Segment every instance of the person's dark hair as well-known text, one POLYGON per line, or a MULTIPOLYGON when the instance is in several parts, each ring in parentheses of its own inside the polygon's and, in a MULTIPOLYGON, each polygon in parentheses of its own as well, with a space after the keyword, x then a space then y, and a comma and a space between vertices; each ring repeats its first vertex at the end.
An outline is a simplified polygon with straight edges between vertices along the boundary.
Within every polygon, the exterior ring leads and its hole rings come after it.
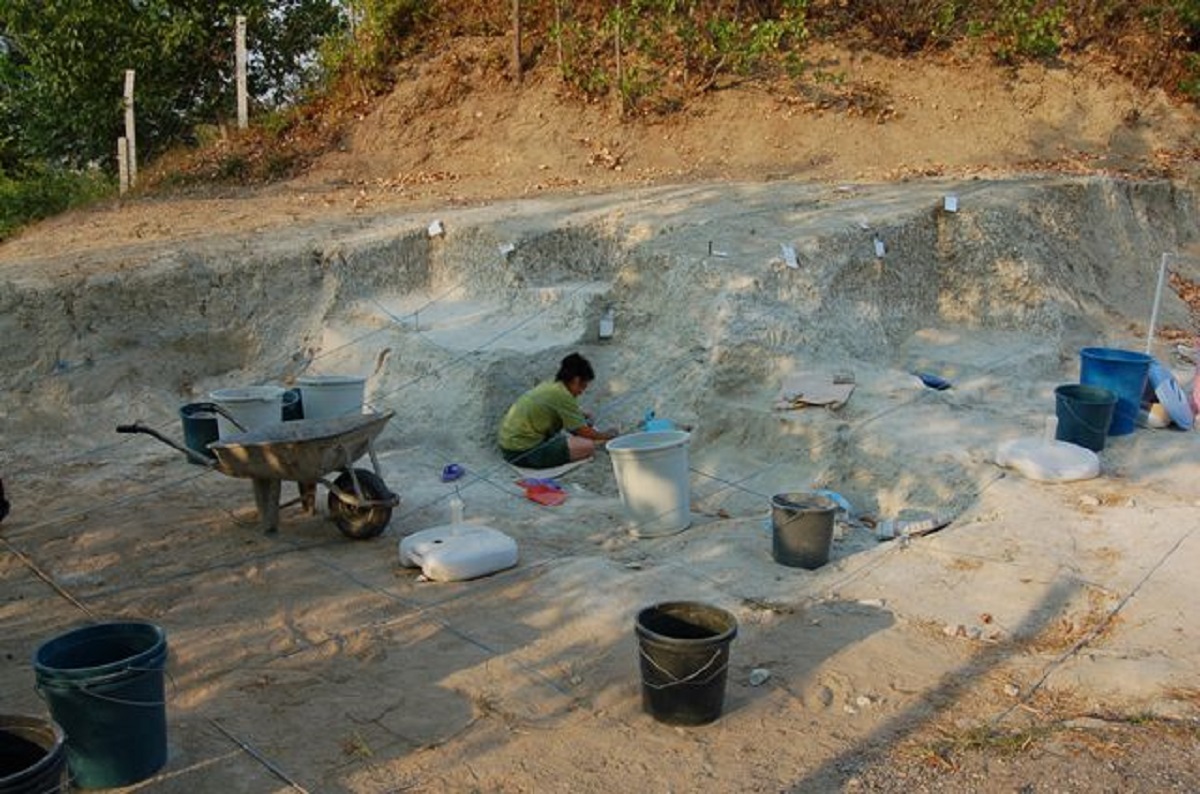
POLYGON ((589 361, 578 353, 571 353, 561 361, 556 380, 563 383, 568 383, 572 378, 579 377, 589 383, 595 379, 595 373, 589 361))

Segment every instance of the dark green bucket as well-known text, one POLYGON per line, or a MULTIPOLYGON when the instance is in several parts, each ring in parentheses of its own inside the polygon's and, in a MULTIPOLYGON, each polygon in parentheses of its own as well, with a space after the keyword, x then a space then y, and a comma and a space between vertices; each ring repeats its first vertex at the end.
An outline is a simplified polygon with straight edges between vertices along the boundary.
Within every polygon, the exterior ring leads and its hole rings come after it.
POLYGON ((154 624, 142 622, 109 622, 78 628, 44 643, 34 655, 34 665, 38 688, 56 722, 67 735, 67 761, 74 783, 81 788, 106 788, 130 785, 150 777, 167 762, 167 742, 163 676, 168 652, 165 632, 154 624))
MULTIPOLYGON (((213 460, 215 456, 208 448, 208 444, 218 441, 219 435, 217 417, 217 409, 214 403, 208 402, 184 404, 180 409, 180 415, 183 428, 185 446, 213 460)), ((197 462, 189 458, 189 462, 197 462)))
POLYGON ((1118 397, 1113 391, 1099 386, 1079 384, 1065 384, 1055 388, 1057 425, 1056 440, 1069 442, 1096 452, 1103 451, 1118 403, 1118 397))
POLYGON ((50 794, 67 791, 64 734, 60 727, 51 721, 31 716, 0 714, 0 794, 50 794))

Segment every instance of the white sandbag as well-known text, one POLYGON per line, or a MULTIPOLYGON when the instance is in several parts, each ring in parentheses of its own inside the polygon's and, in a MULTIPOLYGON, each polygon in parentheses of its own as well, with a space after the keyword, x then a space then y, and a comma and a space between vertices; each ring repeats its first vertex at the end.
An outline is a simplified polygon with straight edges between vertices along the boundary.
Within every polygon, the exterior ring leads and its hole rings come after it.
POLYGON ((1004 442, 999 446, 995 460, 1001 466, 1014 469, 1027 478, 1045 482, 1068 482, 1098 477, 1100 470, 1099 458, 1094 451, 1068 442, 1033 438, 1026 438, 1004 442))
POLYGON ((400 564, 405 567, 420 567, 425 577, 433 581, 448 582, 472 579, 515 566, 518 561, 518 549, 515 541, 504 533, 486 526, 471 524, 457 524, 438 526, 417 532, 402 539, 399 545, 400 564))

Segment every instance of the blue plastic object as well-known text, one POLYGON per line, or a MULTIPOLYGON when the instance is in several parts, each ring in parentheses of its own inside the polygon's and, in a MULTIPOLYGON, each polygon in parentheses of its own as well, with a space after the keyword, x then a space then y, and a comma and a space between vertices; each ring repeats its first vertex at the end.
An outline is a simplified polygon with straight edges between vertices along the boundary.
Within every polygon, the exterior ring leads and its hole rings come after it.
POLYGON ((465 469, 460 465, 456 463, 452 463, 445 466, 442 471, 441 478, 442 482, 450 482, 460 479, 465 473, 465 469))
POLYGON ((1169 369, 1153 358, 1149 365, 1148 376, 1149 384, 1158 402, 1164 406, 1172 422, 1184 430, 1191 430, 1194 425, 1194 416, 1187 396, 1169 369))
POLYGON ((1107 435, 1114 436, 1125 435, 1134 432, 1144 390, 1146 386, 1151 358, 1148 354, 1124 350, 1094 347, 1081 349, 1081 384, 1105 387, 1117 395, 1117 402, 1107 435))
POLYGON ((670 431, 676 429, 675 424, 672 420, 664 418, 657 418, 654 409, 647 409, 643 417, 642 430, 649 432, 670 431))
POLYGON ((936 390, 946 390, 952 387, 951 382, 941 377, 931 373, 917 372, 916 375, 926 387, 936 390))

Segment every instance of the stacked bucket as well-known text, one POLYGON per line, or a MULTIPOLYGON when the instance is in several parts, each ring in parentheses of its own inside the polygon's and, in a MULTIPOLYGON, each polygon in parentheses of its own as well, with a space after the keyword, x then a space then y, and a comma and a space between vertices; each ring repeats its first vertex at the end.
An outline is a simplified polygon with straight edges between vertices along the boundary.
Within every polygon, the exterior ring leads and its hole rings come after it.
POLYGON ((168 652, 165 632, 155 624, 133 621, 96 623, 75 629, 41 644, 33 658, 37 690, 49 709, 51 720, 28 716, 0 715, 0 794, 45 794, 67 790, 68 784, 87 789, 128 786, 153 776, 168 760, 164 676, 168 652))
POLYGON ((1056 439, 1079 445, 1095 452, 1103 451, 1107 436, 1123 436, 1134 432, 1152 359, 1148 354, 1112 348, 1089 347, 1081 350, 1080 383, 1057 386, 1055 390, 1057 425, 1056 439))

